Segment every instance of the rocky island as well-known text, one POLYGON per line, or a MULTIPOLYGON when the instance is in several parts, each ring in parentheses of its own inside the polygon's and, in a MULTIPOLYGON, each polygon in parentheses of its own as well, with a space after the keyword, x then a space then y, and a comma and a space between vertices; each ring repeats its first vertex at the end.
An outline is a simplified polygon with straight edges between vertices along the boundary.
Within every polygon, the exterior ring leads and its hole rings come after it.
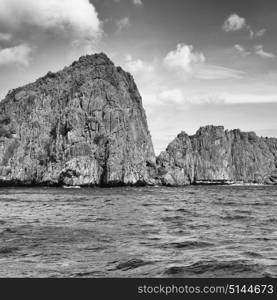
POLYGON ((234 182, 272 184, 277 183, 277 138, 259 138, 254 132, 245 133, 238 130, 226 131, 222 126, 208 126, 200 128, 195 135, 189 136, 183 131, 156 159, 140 94, 132 76, 120 67, 116 67, 104 53, 81 57, 70 66, 57 73, 50 72, 35 82, 13 90, 0 103, 0 185, 40 185, 99 186, 144 185, 160 184, 170 186, 182 186, 192 184, 221 184, 234 182))
POLYGON ((100 186, 125 185, 151 184, 152 180, 149 171, 155 163, 155 156, 150 134, 148 129, 145 112, 142 105, 142 100, 132 76, 115 65, 104 53, 84 56, 70 66, 57 73, 49 73, 35 82, 9 92, 5 99, 0 102, 0 181, 2 185, 61 185, 100 186))
POLYGON ((195 135, 190 136, 182 131, 173 142, 168 145, 166 151, 162 152, 157 159, 158 169, 162 184, 167 185, 179 186, 193 184, 230 184, 234 183, 265 184, 277 184, 277 139, 259 137, 253 132, 243 132, 238 129, 229 131, 225 130, 223 126, 206 126, 199 129, 195 135))

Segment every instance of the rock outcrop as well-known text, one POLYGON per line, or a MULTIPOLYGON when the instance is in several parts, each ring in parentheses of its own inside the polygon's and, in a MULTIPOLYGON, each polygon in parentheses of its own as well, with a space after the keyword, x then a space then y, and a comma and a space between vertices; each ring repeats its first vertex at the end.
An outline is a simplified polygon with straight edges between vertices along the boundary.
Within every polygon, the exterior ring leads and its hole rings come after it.
POLYGON ((13 90, 0 103, 0 185, 65 185, 100 186, 162 184, 172 186, 179 186, 202 183, 222 183, 235 182, 277 184, 277 139, 259 137, 253 132, 244 133, 239 130, 227 131, 221 126, 208 126, 200 128, 195 135, 189 136, 183 131, 156 160, 141 97, 132 76, 121 68, 115 66, 104 53, 82 57, 71 65, 56 73, 50 72, 35 82, 13 90))
POLYGON ((277 183, 277 139, 259 137, 253 132, 242 132, 239 130, 225 131, 223 126, 207 126, 199 129, 195 135, 189 136, 184 132, 180 133, 174 141, 170 143, 165 152, 161 153, 157 160, 159 175, 164 185, 178 186, 201 183, 225 183, 236 182, 251 183, 272 184, 277 183))
POLYGON ((135 83, 131 75, 120 68, 115 66, 104 53, 82 57, 71 65, 56 73, 49 73, 35 82, 9 92, 5 99, 0 102, 0 184, 74 185, 89 186, 136 185, 153 183, 151 173, 155 164, 155 155, 141 98, 135 83))

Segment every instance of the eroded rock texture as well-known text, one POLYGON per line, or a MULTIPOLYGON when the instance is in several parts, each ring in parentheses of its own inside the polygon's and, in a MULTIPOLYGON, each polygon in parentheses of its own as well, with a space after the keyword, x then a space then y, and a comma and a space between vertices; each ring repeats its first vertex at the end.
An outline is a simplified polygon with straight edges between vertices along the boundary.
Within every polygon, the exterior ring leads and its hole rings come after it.
POLYGON ((106 55, 101 53, 94 55, 82 57, 70 66, 57 73, 50 73, 33 83, 11 91, 0 104, 0 183, 5 184, 55 184, 78 185, 99 185, 144 184, 153 182, 149 173, 155 164, 155 156, 140 95, 132 76, 113 64, 106 55))
POLYGON ((194 184, 200 182, 215 182, 219 181, 224 182, 264 183, 271 184, 277 183, 277 139, 271 138, 260 138, 253 132, 242 132, 239 130, 225 131, 223 126, 207 126, 199 129, 195 135, 190 136, 183 132, 167 147, 166 151, 161 153, 157 160, 159 173, 163 184, 168 185, 181 185, 194 184))

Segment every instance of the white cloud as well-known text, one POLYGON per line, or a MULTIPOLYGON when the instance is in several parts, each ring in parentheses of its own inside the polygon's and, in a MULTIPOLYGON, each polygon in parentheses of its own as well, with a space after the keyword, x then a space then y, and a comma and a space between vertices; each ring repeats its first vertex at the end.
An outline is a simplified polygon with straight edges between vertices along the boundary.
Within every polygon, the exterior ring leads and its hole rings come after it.
POLYGON ((245 26, 246 28, 246 22, 245 18, 243 18, 236 14, 232 14, 226 19, 222 27, 225 32, 236 31, 243 29, 245 26))
POLYGON ((251 25, 247 24, 246 19, 241 17, 240 16, 236 14, 232 14, 226 19, 222 27, 222 29, 226 32, 234 31, 238 31, 243 29, 245 28, 249 33, 250 40, 251 39, 253 39, 261 37, 266 33, 267 29, 264 28, 257 31, 256 32, 253 30, 251 25))
POLYGON ((260 37, 264 36, 265 32, 266 34, 267 29, 262 29, 260 30, 256 33, 256 37, 260 37))
POLYGON ((177 70, 181 69, 187 73, 187 76, 205 80, 222 79, 241 79, 245 73, 243 71, 232 69, 206 63, 206 60, 204 54, 200 52, 194 52, 193 47, 188 45, 178 44, 177 49, 168 53, 164 59, 164 65, 169 68, 177 70))
POLYGON ((250 38, 251 39, 255 38, 256 36, 255 32, 252 30, 250 26, 247 27, 247 28, 249 32, 250 38))
MULTIPOLYGON (((131 0, 134 5, 140 7, 144 6, 143 5, 143 4, 142 0, 131 0)), ((120 0, 112 0, 116 3, 120 3, 122 1, 120 0)))
POLYGON ((196 64, 205 62, 205 58, 203 54, 204 53, 193 52, 193 46, 189 45, 181 44, 177 44, 177 49, 169 52, 164 59, 164 64, 169 67, 172 68, 180 68, 187 72, 191 72, 192 68, 193 65, 196 64))
POLYGON ((238 44, 237 43, 234 47, 241 55, 246 56, 251 54, 252 53, 253 53, 261 57, 266 58, 275 58, 276 56, 275 54, 268 52, 264 51, 264 47, 263 45, 259 45, 255 46, 253 52, 251 51, 252 52, 245 50, 245 48, 244 47, 238 44))
POLYGON ((95 40, 101 32, 101 24, 94 6, 87 0, 4 0, 0 0, 0 25, 2 26, 11 33, 15 33, 18 37, 22 38, 22 36, 26 30, 32 30, 49 33, 56 34, 60 37, 62 34, 73 41, 77 41, 77 43, 84 41, 90 42, 95 40))
POLYGON ((163 102, 166 103, 172 103, 180 105, 184 103, 185 98, 183 93, 182 90, 176 88, 174 89, 166 90, 161 92, 158 96, 158 100, 163 102))
POLYGON ((140 59, 133 59, 132 56, 128 55, 126 57, 125 67, 126 65, 127 70, 131 72, 131 73, 144 72, 152 72, 154 69, 153 65, 151 63, 147 63, 143 61, 140 59))
POLYGON ((238 51, 241 55, 246 56, 251 54, 251 52, 247 51, 244 47, 238 44, 236 44, 235 46, 234 44, 234 49, 238 51))
POLYGON ((234 47, 237 51, 242 52, 246 51, 245 50, 244 47, 238 44, 237 43, 234 47))
POLYGON ((8 33, 1 33, 0 31, 0 41, 10 41, 12 39, 12 35, 8 33))
POLYGON ((234 93, 228 92, 230 93, 224 93, 223 97, 225 97, 226 101, 226 103, 230 104, 253 103, 276 103, 277 95, 277 93, 271 93, 267 94, 263 91, 262 93, 253 93, 255 92, 249 93, 245 92, 239 93, 234 93))
POLYGON ((267 29, 264 28, 259 30, 256 32, 253 31, 249 25, 248 28, 250 35, 250 39, 254 39, 263 37, 265 34, 267 30, 267 29))
POLYGON ((30 55, 32 51, 31 46, 24 44, 10 48, 0 49, 0 65, 4 65, 17 64, 21 65, 26 66, 29 64, 30 59, 30 55))
POLYGON ((206 80, 225 79, 241 79, 245 76, 245 72, 238 70, 227 68, 220 66, 205 64, 204 64, 200 67, 195 69, 193 73, 193 77, 206 80))
POLYGON ((261 57, 266 58, 274 58, 276 57, 275 54, 269 52, 265 52, 264 49, 263 45, 256 45, 254 51, 255 49, 255 53, 261 57))
POLYGON ((142 0, 133 0, 134 5, 139 6, 139 7, 143 6, 143 4, 142 0))
POLYGON ((128 27, 130 25, 130 21, 129 17, 125 17, 121 19, 116 22, 117 27, 117 31, 119 32, 126 27, 128 27))

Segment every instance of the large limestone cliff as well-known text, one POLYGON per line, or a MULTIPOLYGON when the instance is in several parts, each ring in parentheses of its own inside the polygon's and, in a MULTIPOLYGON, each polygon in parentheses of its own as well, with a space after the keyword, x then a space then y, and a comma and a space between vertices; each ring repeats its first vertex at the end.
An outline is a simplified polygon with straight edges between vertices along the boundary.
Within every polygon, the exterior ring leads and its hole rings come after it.
POLYGON ((183 132, 167 147, 166 151, 161 153, 157 160, 159 173, 163 184, 176 186, 199 183, 235 182, 272 184, 277 183, 277 139, 271 138, 260 138, 253 132, 242 132, 239 130, 225 131, 223 126, 207 126, 199 129, 195 135, 190 136, 183 132))
POLYGON ((57 184, 89 186, 94 185, 104 186, 108 185, 137 184, 148 184, 153 182, 149 174, 155 164, 155 156, 140 95, 132 76, 113 64, 104 53, 82 57, 70 66, 57 73, 49 73, 35 82, 9 92, 5 99, 0 102, 0 184, 46 184, 53 185, 57 184))

